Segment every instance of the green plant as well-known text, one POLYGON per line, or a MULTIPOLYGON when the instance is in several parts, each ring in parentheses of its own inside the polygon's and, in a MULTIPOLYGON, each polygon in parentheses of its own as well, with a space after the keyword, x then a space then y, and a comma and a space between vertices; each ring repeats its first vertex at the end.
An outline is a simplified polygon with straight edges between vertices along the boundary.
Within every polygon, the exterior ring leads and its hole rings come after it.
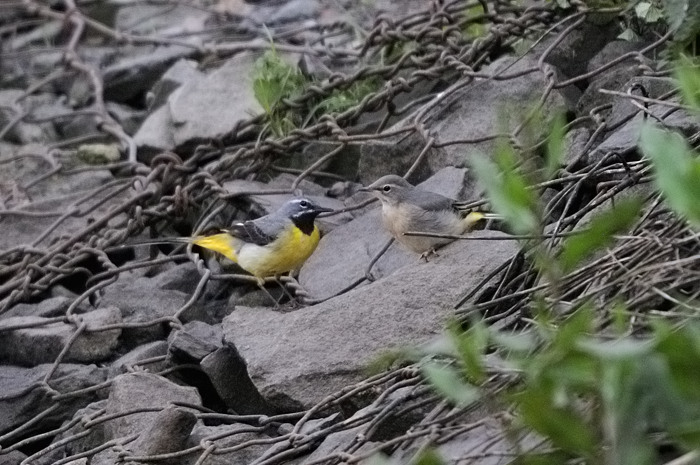
POLYGON ((301 117, 283 103, 283 99, 292 99, 301 95, 307 84, 307 80, 300 70, 286 62, 280 56, 273 47, 267 51, 255 62, 253 81, 253 90, 255 98, 260 104, 268 117, 268 123, 273 133, 278 136, 282 136, 298 126, 301 117))

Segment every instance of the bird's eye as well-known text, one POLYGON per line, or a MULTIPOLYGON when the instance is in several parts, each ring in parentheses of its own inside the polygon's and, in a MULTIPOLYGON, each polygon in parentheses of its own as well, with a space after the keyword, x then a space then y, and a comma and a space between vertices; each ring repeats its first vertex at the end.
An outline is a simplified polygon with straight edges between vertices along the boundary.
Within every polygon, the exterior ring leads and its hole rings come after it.
POLYGON ((385 192, 390 192, 391 190, 391 186, 389 185, 384 185, 382 189, 385 192))
POLYGON ((306 200, 301 200, 299 203, 300 206, 304 208, 310 207, 309 206, 309 202, 306 200))

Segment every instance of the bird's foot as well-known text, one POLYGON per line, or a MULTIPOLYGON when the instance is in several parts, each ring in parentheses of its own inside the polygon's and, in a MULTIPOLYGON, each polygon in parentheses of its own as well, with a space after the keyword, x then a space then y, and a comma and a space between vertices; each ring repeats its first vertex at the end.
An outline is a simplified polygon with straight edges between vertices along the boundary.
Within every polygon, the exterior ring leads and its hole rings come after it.
POLYGON ((420 255, 420 260, 424 260, 426 263, 429 262, 430 257, 433 256, 439 257, 439 255, 436 250, 433 248, 429 250, 424 252, 420 255))

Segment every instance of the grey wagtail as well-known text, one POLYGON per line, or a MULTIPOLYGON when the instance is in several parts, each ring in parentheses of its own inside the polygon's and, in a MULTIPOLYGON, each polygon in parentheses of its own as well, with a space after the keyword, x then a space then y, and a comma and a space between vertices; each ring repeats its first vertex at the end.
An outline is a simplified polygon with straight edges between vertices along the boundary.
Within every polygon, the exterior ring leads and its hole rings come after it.
POLYGON ((144 241, 136 244, 177 243, 190 243, 219 253, 233 262, 262 282, 264 278, 277 276, 294 271, 301 267, 314 251, 320 239, 320 232, 314 221, 320 213, 333 211, 331 209, 323 208, 304 198, 289 200, 278 210, 268 215, 256 219, 234 224, 230 227, 212 235, 205 235, 188 238, 168 238, 144 241))
POLYGON ((435 249, 452 241, 452 239, 417 236, 405 236, 406 232, 422 232, 439 234, 460 235, 470 229, 479 221, 485 219, 501 219, 499 215, 466 210, 463 204, 439 194, 419 189, 398 175, 386 175, 359 191, 372 192, 381 202, 383 223, 388 232, 400 243, 407 248, 421 255, 426 261, 429 255, 436 254, 435 249))

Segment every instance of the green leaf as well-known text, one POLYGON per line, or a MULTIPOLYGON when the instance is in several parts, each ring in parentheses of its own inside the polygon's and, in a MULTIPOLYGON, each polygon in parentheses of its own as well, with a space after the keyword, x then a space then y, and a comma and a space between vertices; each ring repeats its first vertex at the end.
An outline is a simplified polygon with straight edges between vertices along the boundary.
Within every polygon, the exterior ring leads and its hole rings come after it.
POLYGON ((700 393, 698 389, 700 385, 700 330, 695 326, 689 325, 674 332, 665 324, 658 321, 655 325, 655 338, 657 342, 657 351, 666 357, 673 383, 679 391, 689 398, 700 402, 700 393))
POLYGON ((696 226, 700 226, 700 171, 700 161, 697 154, 693 153, 682 136, 659 128, 652 123, 647 123, 642 129, 640 146, 645 156, 652 161, 655 173, 655 180, 656 184, 663 194, 669 206, 696 226))
POLYGON ((585 353, 593 356, 600 360, 609 361, 617 361, 637 358, 649 353, 653 347, 652 341, 639 340, 628 338, 607 341, 589 338, 585 338, 577 341, 577 348, 581 350, 585 353))
POLYGON ((483 364, 483 357, 487 346, 489 335, 489 331, 483 322, 478 321, 470 328, 466 331, 462 331, 458 323, 454 323, 450 325, 449 332, 453 343, 456 347, 466 376, 473 382, 478 383, 484 380, 485 374, 485 370, 483 364))
POLYGON ((683 54, 679 60, 674 70, 675 77, 679 82, 684 102, 700 111, 700 65, 683 54))
POLYGON ((559 465, 567 463, 571 456, 560 451, 551 451, 553 452, 535 453, 526 453, 516 458, 516 460, 512 463, 515 465, 559 465))
POLYGON ((560 166, 564 151, 565 125, 566 123, 563 115, 559 114, 554 120, 547 143, 546 160, 546 169, 547 175, 550 179, 554 175, 560 166))
POLYGON ((495 157, 496 163, 483 156, 475 156, 470 159, 471 165, 482 184, 485 188, 489 199, 495 211, 503 216, 514 233, 534 233, 538 230, 539 222, 536 213, 536 202, 533 192, 529 189, 524 177, 516 170, 513 149, 501 142, 495 157))
POLYGON ((391 465, 392 463, 386 455, 380 452, 374 454, 368 459, 367 464, 368 465, 391 465))
POLYGON ((593 430, 578 413, 571 409, 554 407, 555 401, 547 390, 530 388, 516 395, 514 399, 518 402, 517 410, 525 424, 551 440, 554 445, 568 452, 582 455, 586 457, 592 457, 598 446, 598 442, 593 430))
POLYGON ((638 217, 642 204, 641 199, 633 198, 619 202, 615 207, 598 215, 592 219, 587 229, 566 239, 562 245, 562 252, 559 258, 559 262, 565 272, 571 271, 583 260, 614 241, 614 235, 628 230, 638 217))
POLYGON ((635 12, 636 16, 642 20, 647 23, 654 23, 660 21, 664 16, 662 10, 656 7, 650 2, 639 2, 635 7, 635 12))
POLYGON ((466 383, 459 375, 455 369, 446 365, 435 362, 427 362, 422 367, 423 374, 437 392, 447 399, 462 407, 468 406, 480 398, 480 394, 478 389, 466 383))
POLYGON ((413 465, 444 465, 444 461, 434 448, 427 448, 420 453, 420 455, 410 462, 413 465))

